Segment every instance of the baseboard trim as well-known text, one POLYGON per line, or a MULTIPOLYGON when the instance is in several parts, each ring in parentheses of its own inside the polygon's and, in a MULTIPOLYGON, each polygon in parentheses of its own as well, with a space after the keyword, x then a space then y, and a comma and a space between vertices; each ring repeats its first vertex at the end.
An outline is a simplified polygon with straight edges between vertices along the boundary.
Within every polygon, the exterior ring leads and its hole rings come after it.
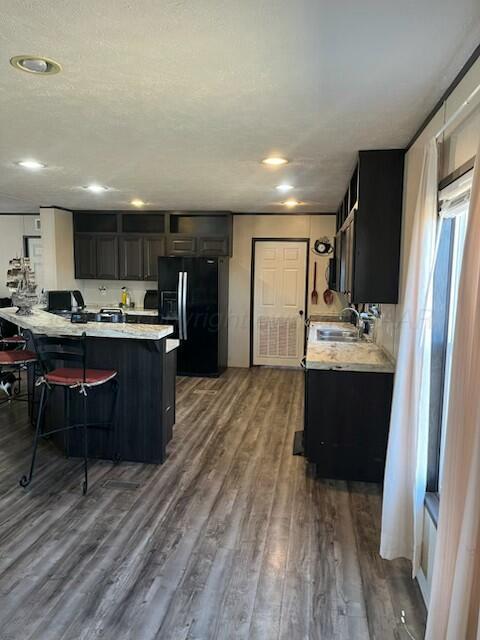
POLYGON ((425 575, 423 572, 422 568, 420 568, 416 578, 415 578, 419 586, 422 597, 424 601, 425 606, 428 612, 429 592, 427 580, 425 575))

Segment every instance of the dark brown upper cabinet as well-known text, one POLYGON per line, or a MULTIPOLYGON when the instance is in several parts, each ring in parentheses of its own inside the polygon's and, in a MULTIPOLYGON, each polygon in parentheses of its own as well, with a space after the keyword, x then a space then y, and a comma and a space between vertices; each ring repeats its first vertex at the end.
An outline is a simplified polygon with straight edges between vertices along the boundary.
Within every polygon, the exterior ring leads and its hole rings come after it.
POLYGON ((158 276, 158 258, 166 255, 166 241, 165 236, 156 236, 154 235, 150 237, 144 237, 143 242, 144 270, 144 280, 157 280, 158 276))
POLYGON ((120 279, 133 280, 143 280, 143 238, 140 236, 121 235, 119 239, 119 247, 120 279))
POLYGON ((196 256, 196 243, 197 239, 193 236, 185 236, 177 234, 168 237, 168 244, 167 255, 172 256, 196 256))
POLYGON ((99 235, 88 233, 76 233, 74 241, 74 249, 75 277, 79 279, 118 279, 118 238, 114 235, 103 234, 99 235))
POLYGON ((232 214, 228 212, 199 212, 194 214, 186 212, 176 212, 169 215, 169 230, 167 255, 203 256, 231 256, 232 242, 232 214))
POLYGON ((147 280, 156 281, 158 274, 158 258, 165 255, 178 256, 230 256, 232 249, 232 214, 228 212, 124 212, 80 211, 74 213, 75 253, 75 273, 77 278, 117 279, 130 280, 147 280))
POLYGON ((199 255, 212 256, 225 256, 229 254, 229 246, 228 244, 229 240, 228 236, 216 237, 203 237, 198 238, 198 243, 197 250, 199 255))
POLYGON ((96 278, 109 280, 118 279, 119 275, 118 244, 118 237, 109 235, 100 235, 96 237, 96 278))
POLYGON ((360 151, 357 164, 345 195, 337 211, 336 259, 337 263, 337 290, 347 296, 351 303, 398 303, 398 297, 404 163, 404 150, 386 150, 360 151))
POLYGON ((74 251, 75 273, 75 277, 79 279, 91 279, 96 278, 96 253, 95 236, 87 233, 76 233, 74 240, 74 251))

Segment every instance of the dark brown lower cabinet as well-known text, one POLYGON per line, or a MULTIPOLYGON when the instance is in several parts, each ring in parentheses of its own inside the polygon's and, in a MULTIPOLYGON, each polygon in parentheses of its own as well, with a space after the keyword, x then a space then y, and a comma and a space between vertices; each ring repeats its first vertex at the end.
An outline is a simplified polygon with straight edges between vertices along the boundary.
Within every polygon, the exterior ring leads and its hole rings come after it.
POLYGON ((318 476, 328 478, 374 482, 383 482, 393 386, 393 373, 359 372, 308 369, 306 373, 305 390, 305 409, 304 442, 305 454, 309 461, 315 463, 318 476))
MULTIPOLYGON (((88 433, 88 450, 90 458, 107 459, 118 458, 123 461, 163 464, 167 456, 166 447, 172 437, 175 415, 176 350, 166 353, 166 339, 157 341, 149 340, 89 337, 87 341, 88 366, 92 368, 117 370, 119 388, 116 414, 117 438, 108 430, 91 428, 88 433)), ((45 428, 66 424, 67 391, 71 423, 80 423, 83 419, 81 393, 56 386, 52 388, 51 396, 46 411, 45 428)), ((112 402, 112 385, 106 384, 89 390, 88 419, 89 423, 100 423, 109 419, 112 402)), ((82 430, 54 434, 51 439, 70 457, 83 457, 84 443, 82 430)), ((69 366, 60 361, 57 366, 69 366)))

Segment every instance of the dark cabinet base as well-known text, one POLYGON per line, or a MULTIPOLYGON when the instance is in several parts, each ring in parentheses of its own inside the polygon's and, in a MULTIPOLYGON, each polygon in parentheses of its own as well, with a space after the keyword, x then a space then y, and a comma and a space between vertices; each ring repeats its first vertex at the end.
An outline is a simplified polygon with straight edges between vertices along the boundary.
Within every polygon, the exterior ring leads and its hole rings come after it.
MULTIPOLYGON (((119 392, 116 416, 117 430, 116 453, 112 432, 91 428, 88 434, 88 450, 90 458, 111 459, 117 457, 123 461, 161 463, 166 459, 166 446, 171 438, 175 419, 175 386, 176 350, 165 353, 166 340, 155 341, 111 338, 87 338, 87 359, 89 368, 114 369, 118 371, 119 392)), ((107 384, 89 391, 88 414, 89 423, 107 421, 111 404, 111 390, 107 384)), ((63 388, 54 388, 46 413, 46 429, 64 425, 66 408, 63 388)), ((83 457, 83 436, 80 429, 57 435, 51 438, 71 457, 83 457)), ((69 395, 71 421, 78 424, 82 418, 80 396, 77 390, 70 390, 69 395)))
POLYGON ((307 370, 305 389, 305 430, 304 437, 305 453, 308 459, 316 464, 317 472, 320 477, 337 479, 379 482, 383 481, 393 386, 393 373, 381 373, 316 370, 307 370))

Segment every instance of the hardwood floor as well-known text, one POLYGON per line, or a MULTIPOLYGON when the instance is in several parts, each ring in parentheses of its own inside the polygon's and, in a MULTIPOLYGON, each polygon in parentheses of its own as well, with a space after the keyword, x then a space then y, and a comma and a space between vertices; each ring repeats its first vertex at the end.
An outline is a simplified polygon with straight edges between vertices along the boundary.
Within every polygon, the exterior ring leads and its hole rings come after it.
POLYGON ((163 466, 92 461, 88 497, 81 496, 82 467, 80 461, 62 458, 52 444, 42 443, 35 478, 27 492, 18 487, 18 477, 28 469, 32 434, 26 422, 24 406, 0 409, 0 636, 1 640, 112 639, 210 640, 273 639, 302 640, 381 640, 409 638, 399 621, 402 608, 416 640, 422 639, 426 612, 406 561, 384 562, 378 556, 380 499, 378 486, 315 479, 303 458, 292 456, 293 433, 301 428, 303 417, 303 376, 301 372, 269 369, 230 369, 219 379, 178 379, 177 422, 167 461, 163 466))

